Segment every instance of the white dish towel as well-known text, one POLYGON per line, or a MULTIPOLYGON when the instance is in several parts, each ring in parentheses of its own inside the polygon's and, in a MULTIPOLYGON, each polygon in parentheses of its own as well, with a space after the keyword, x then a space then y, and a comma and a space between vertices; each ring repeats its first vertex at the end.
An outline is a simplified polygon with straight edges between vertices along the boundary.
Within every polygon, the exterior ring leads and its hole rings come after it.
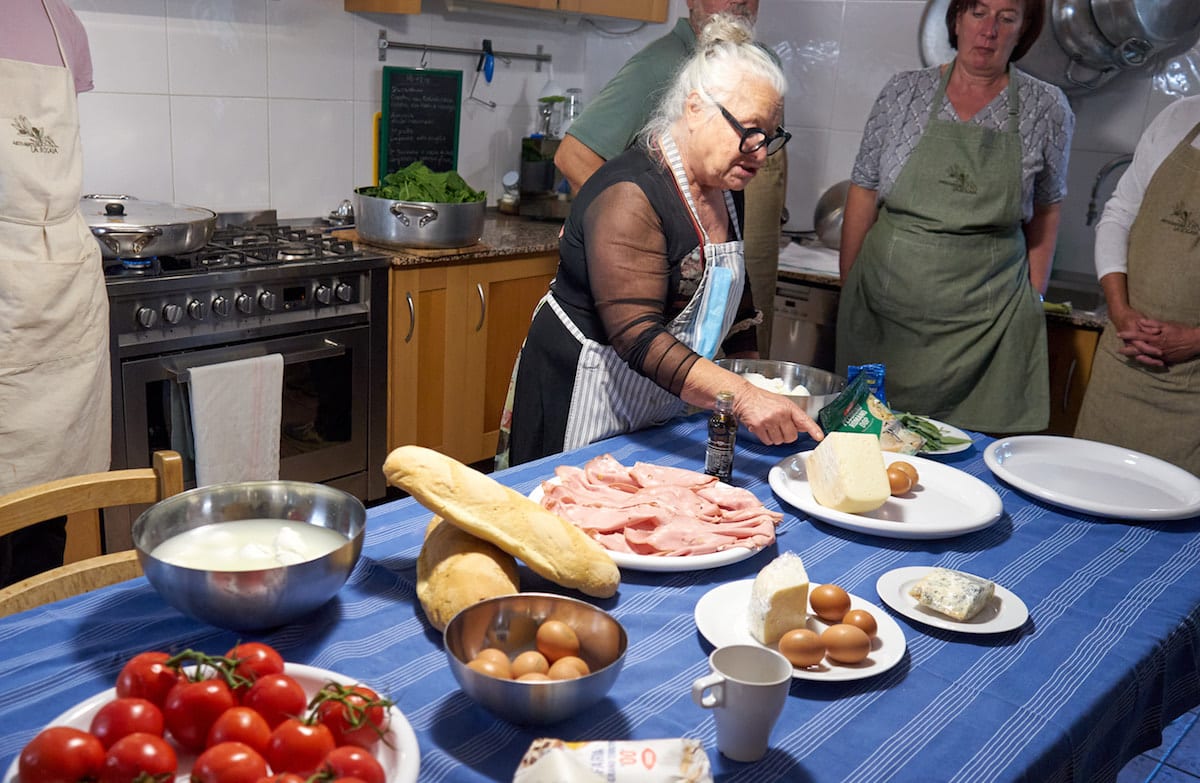
POLYGON ((190 400, 197 486, 233 481, 278 480, 282 397, 283 357, 277 353, 264 356, 190 368, 190 400))

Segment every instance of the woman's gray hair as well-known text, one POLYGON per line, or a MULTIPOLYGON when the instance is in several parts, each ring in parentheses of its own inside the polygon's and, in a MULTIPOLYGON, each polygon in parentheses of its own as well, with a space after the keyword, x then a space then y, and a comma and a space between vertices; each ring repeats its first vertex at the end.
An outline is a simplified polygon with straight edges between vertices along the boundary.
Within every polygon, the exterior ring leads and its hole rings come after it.
POLYGON ((714 101, 726 102, 748 78, 765 81, 782 98, 787 88, 787 80, 780 67, 766 50, 754 42, 752 29, 742 18, 724 13, 713 16, 706 24, 698 37, 695 51, 681 66, 639 135, 642 144, 650 147, 683 116, 688 97, 694 90, 714 101))

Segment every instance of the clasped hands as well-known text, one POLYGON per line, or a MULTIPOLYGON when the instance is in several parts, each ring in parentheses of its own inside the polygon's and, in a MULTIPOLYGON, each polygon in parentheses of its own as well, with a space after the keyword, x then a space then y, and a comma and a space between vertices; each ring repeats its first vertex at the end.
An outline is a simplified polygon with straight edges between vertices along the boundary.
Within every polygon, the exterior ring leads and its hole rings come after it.
POLYGON ((1200 328, 1189 327, 1181 323, 1150 318, 1132 310, 1127 316, 1117 323, 1117 333, 1124 343, 1119 350, 1121 354, 1147 366, 1164 367, 1185 361, 1200 354, 1200 328))

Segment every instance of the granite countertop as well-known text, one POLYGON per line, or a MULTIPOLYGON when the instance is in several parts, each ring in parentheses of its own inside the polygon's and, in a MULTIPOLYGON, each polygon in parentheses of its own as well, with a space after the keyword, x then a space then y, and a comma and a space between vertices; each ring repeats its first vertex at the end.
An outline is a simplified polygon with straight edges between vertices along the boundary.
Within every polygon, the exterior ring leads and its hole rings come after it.
POLYGON ((388 253, 392 258, 391 265, 398 268, 496 260, 518 256, 558 252, 558 235, 562 225, 560 221, 538 220, 503 214, 490 208, 486 214, 482 236, 479 242, 468 247, 441 249, 400 248, 362 242, 352 228, 338 234, 353 239, 356 246, 368 251, 388 253))

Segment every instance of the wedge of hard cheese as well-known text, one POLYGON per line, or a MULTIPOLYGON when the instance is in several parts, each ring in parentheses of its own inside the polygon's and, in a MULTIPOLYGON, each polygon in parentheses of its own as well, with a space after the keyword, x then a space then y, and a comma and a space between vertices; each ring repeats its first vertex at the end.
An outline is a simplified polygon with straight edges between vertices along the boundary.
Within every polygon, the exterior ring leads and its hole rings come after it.
POLYGON ((577 589, 589 595, 605 598, 616 594, 620 579, 619 570, 607 551, 577 527, 491 477, 434 450, 412 445, 395 448, 382 466, 388 482, 411 494, 423 506, 459 528, 492 544, 522 561, 536 573, 562 586, 577 589))
POLYGON ((863 513, 881 507, 890 495, 890 487, 878 437, 873 434, 836 431, 828 434, 806 459, 806 473, 814 499, 823 506, 846 513, 863 513))
POLYGON ((757 574, 752 586, 750 604, 748 609, 749 627, 752 636, 762 644, 773 645, 788 631, 806 627, 807 617, 809 581, 800 557, 792 552, 788 551, 775 558, 757 574))

